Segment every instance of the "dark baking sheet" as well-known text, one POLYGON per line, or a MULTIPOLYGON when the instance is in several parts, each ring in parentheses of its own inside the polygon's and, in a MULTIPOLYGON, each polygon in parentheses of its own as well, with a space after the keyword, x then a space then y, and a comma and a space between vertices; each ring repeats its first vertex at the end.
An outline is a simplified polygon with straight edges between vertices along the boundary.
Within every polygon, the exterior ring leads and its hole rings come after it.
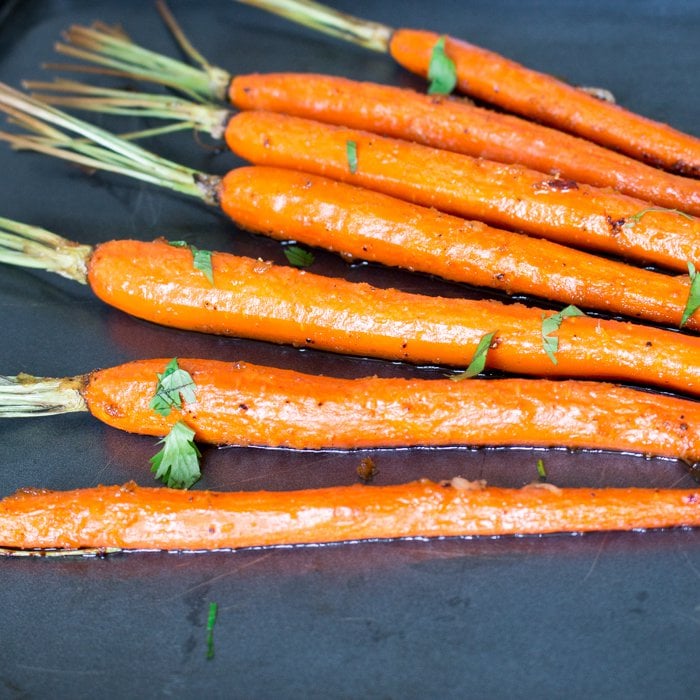
MULTIPOLYGON (((0 560, 0 697, 385 697, 696 697, 700 673, 695 659, 700 622, 700 532, 663 532, 441 541, 404 541, 205 554, 131 554, 100 559, 0 560), (207 608, 210 601, 219 603, 214 660, 205 661, 207 608)), ((633 2, 567 1, 384 2, 336 2, 336 7, 391 24, 431 28, 467 38, 574 82, 609 87, 625 106, 697 133, 700 6, 696 2, 641 0, 633 2)), ((86 288, 43 274, 3 267, 0 278, 0 372, 63 376, 142 357, 182 355, 244 360, 344 376, 384 374, 435 376, 435 370, 178 332, 134 320, 97 302, 86 288)), ((283 489, 354 482, 360 457, 370 453, 380 470, 375 483, 391 483, 423 476, 484 478, 495 484, 519 486, 536 478, 536 458, 544 458, 551 481, 561 485, 691 486, 684 466, 672 460, 584 452, 481 449, 405 450, 352 453, 308 453, 254 449, 205 449, 204 476, 196 489, 283 489)), ((13 153, 0 146, 0 215, 40 225, 85 243, 118 237, 190 236, 202 246, 284 261, 279 244, 240 232, 214 211, 151 187, 105 175, 90 176, 38 155, 13 153)), ((320 71, 402 85, 420 85, 385 57, 328 39, 230 2, 172 2, 171 7, 207 58, 233 72, 287 70, 320 71)), ((27 485, 62 489, 131 480, 152 484, 147 465, 155 440, 118 433, 85 415, 0 422, 0 496, 27 485)), ((65 0, 0 2, 0 79, 17 86, 22 78, 43 78, 39 63, 53 59, 51 44, 70 22, 122 22, 131 35, 161 51, 175 51, 150 3, 65 0)), ((314 270, 379 284, 448 295, 470 294, 471 290, 372 266, 351 266, 320 252, 314 270)), ((207 171, 222 173, 238 161, 202 149, 191 136, 183 134, 149 142, 157 152, 207 171)))

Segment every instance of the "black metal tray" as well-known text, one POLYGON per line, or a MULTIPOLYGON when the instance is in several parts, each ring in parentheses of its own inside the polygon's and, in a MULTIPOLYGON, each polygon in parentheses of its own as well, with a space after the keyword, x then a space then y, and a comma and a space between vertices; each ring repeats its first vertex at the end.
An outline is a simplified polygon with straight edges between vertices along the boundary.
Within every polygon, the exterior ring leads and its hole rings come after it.
MULTIPOLYGON (((696 659, 700 614, 700 531, 663 532, 440 541, 404 541, 200 554, 139 553, 98 559, 0 560, 0 697, 244 697, 248 698, 379 697, 696 697, 700 675, 696 659), (214 660, 205 660, 207 608, 210 601, 219 603, 214 660)), ((700 6, 694 2, 647 0, 633 2, 502 0, 430 3, 336 2, 338 8, 393 25, 424 27, 461 36, 576 83, 605 86, 632 109, 697 134, 700 6)), ((43 274, 3 267, 0 274, 0 372, 64 376, 143 357, 195 356, 246 360, 328 374, 433 376, 440 371, 168 330, 129 317, 98 302, 86 288, 43 274)), ((204 475, 196 489, 285 489, 355 482, 360 457, 371 454, 379 470, 376 483, 392 483, 424 476, 483 478, 494 484, 518 486, 537 478, 536 459, 543 457, 553 484, 692 486, 684 467, 675 461, 605 453, 490 449, 384 450, 356 453, 310 453, 256 449, 205 449, 204 475)), ((239 231, 219 214, 178 196, 114 176, 85 174, 65 164, 0 146, 0 215, 42 226, 78 241, 95 243, 113 238, 190 237, 205 248, 234 251, 284 262, 280 244, 239 231)), ((421 84, 385 57, 326 38, 231 2, 171 2, 173 11, 209 60, 233 72, 316 71, 415 87, 421 84)), ((152 484, 147 461, 155 450, 154 439, 122 434, 85 415, 0 422, 0 496, 27 485, 63 489, 131 481, 152 484)), ((51 45, 69 23, 120 22, 134 38, 169 54, 176 51, 150 3, 66 0, 27 0, 0 4, 0 79, 18 86, 22 78, 41 78, 40 62, 55 60, 51 45)), ((475 291, 375 266, 349 264, 320 252, 313 270, 428 293, 471 294, 475 291)), ((221 173, 239 161, 204 149, 188 134, 150 140, 152 150, 207 171, 221 173)))

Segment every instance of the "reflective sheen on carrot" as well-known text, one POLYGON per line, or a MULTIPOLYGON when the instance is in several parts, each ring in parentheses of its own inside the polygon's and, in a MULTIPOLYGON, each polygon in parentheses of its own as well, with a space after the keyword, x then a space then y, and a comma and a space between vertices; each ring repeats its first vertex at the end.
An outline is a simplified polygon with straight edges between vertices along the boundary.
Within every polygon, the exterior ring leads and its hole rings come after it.
POLYGON ((159 550, 205 550, 414 537, 487 536, 684 527, 700 526, 700 494, 699 490, 622 488, 587 489, 533 485, 518 489, 488 487, 482 482, 471 482, 458 477, 442 484, 423 480, 398 485, 378 486, 353 485, 285 492, 237 492, 185 491, 141 487, 131 483, 121 486, 102 486, 66 492, 26 489, 0 501, 0 547, 21 549, 38 548, 106 548, 159 550))

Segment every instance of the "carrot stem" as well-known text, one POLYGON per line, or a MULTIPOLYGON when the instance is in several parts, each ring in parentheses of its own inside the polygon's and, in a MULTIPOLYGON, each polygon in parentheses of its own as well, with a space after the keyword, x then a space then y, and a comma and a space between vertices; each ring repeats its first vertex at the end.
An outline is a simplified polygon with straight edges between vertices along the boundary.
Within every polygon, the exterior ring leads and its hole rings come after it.
POLYGON ((548 484, 535 484, 519 489, 498 488, 457 477, 440 483, 423 480, 396 485, 378 486, 356 485, 282 492, 241 492, 181 491, 140 487, 133 483, 60 492, 26 489, 0 501, 0 544, 6 549, 54 548, 58 549, 103 548, 162 550, 206 550, 415 537, 465 537, 511 535, 536 535, 559 532, 612 531, 700 526, 700 494, 699 490, 627 488, 558 488, 548 484))
POLYGON ((83 377, 63 378, 39 378, 24 374, 14 376, 0 375, 0 418, 19 418, 45 416, 65 413, 87 411, 88 407, 81 393, 87 380, 83 377))
POLYGON ((362 19, 333 9, 320 3, 309 0, 237 0, 240 2, 275 14, 312 29, 381 53, 388 53, 393 29, 383 24, 362 19))
POLYGON ((216 178, 167 160, 95 126, 86 123, 0 83, 0 104, 29 131, 39 132, 39 137, 0 132, 0 139, 8 142, 18 149, 34 150, 86 166, 129 176, 199 198, 211 204, 215 203, 216 178), (68 136, 65 132, 77 134, 88 141, 68 136), (45 128, 48 123, 60 129, 45 128), (27 115, 28 119, 22 120, 22 115, 27 115))

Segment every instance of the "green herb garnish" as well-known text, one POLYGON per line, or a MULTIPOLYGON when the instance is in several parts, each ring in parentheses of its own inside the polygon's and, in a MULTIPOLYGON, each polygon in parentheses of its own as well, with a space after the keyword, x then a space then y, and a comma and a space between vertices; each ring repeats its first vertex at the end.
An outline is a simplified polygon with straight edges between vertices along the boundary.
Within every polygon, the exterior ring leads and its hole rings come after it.
POLYGON ((193 267, 203 273, 207 278, 211 284, 214 284, 212 262, 212 255, 211 251, 200 249, 191 244, 181 241, 169 241, 169 245, 176 247, 187 248, 190 250, 193 256, 193 267))
POLYGON ((192 486, 201 476, 199 461, 201 454, 193 440, 195 431, 190 428, 181 420, 174 424, 169 433, 157 444, 163 444, 162 449, 150 459, 151 471, 155 474, 155 478, 161 480, 170 488, 186 489, 192 486))
POLYGON ((648 213, 655 212, 659 212, 674 213, 690 220, 694 220, 694 217, 678 209, 670 209, 658 207, 650 207, 640 211, 633 215, 626 217, 627 221, 623 226, 628 228, 640 221, 642 217, 648 213))
POLYGON ((210 602, 207 623, 207 635, 206 642, 207 644, 206 659, 209 660, 213 659, 215 655, 214 648, 214 641, 213 632, 218 610, 218 605, 214 602, 210 602))
POLYGON ((449 376, 454 381, 459 381, 477 376, 484 370, 486 362, 488 350, 489 350, 496 332, 495 331, 483 335, 478 344, 471 361, 466 370, 457 374, 449 376))
POLYGON ((299 268, 308 267, 314 262, 315 258, 313 253, 295 245, 284 246, 284 253, 289 263, 294 266, 299 268))
POLYGON ((550 335, 558 331, 564 319, 571 317, 582 316, 586 315, 575 306, 569 305, 559 312, 548 317, 544 313, 542 316, 542 326, 541 330, 543 346, 545 351, 552 362, 557 365, 557 360, 555 355, 558 350, 559 344, 559 340, 557 336, 550 335))
POLYGON ((547 473, 545 468, 543 459, 538 459, 536 463, 537 470, 539 477, 541 481, 547 481, 547 473))
POLYGON ((149 407, 165 417, 169 416, 172 408, 181 408, 183 399, 189 402, 195 400, 195 384, 190 374, 178 366, 177 358, 173 358, 167 365, 163 373, 157 373, 158 381, 155 394, 150 402, 149 407))
POLYGON ((356 174, 358 166, 357 147, 357 143, 349 139, 346 143, 346 151, 347 159, 349 170, 351 174, 356 174))
POLYGON ((453 91, 457 83, 457 76, 455 62, 445 54, 445 37, 441 37, 435 44, 432 51, 428 72, 428 78, 430 82, 428 89, 428 94, 437 94, 448 95, 453 91))
POLYGON ((698 308, 700 308, 700 275, 691 261, 687 263, 689 273, 690 281, 689 295, 681 318, 680 327, 683 327, 698 308))

